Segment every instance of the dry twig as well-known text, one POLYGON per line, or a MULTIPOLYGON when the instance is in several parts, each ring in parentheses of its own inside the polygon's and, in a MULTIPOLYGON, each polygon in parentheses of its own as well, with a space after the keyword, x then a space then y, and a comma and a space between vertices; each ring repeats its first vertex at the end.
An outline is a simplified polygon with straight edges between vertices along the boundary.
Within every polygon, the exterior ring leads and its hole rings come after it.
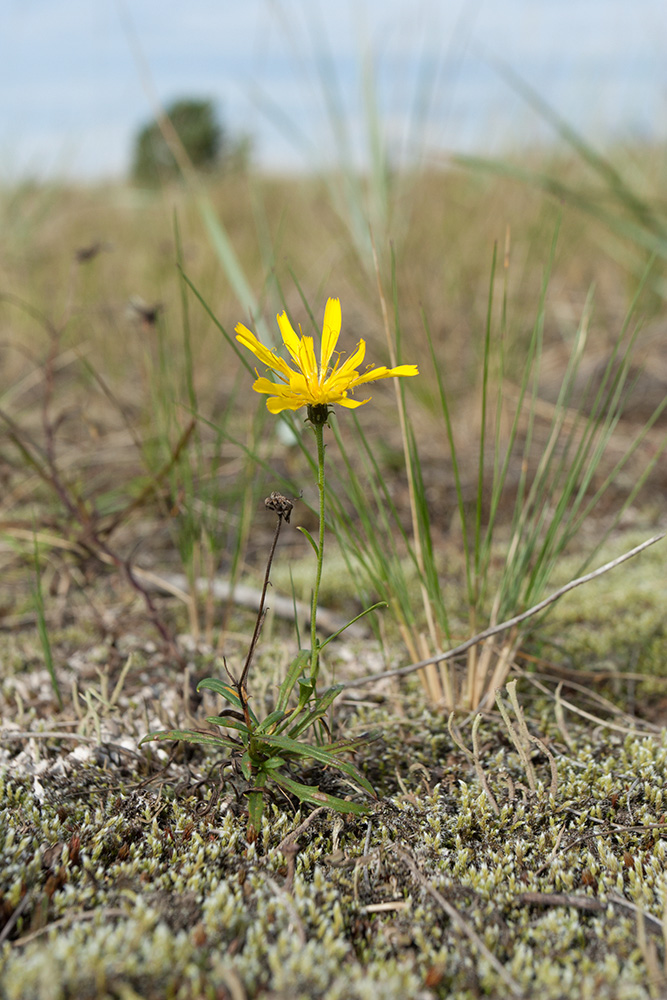
POLYGON ((346 688, 358 687, 382 679, 407 675, 430 665, 453 659, 477 644, 490 637, 506 631, 534 616, 552 604, 569 591, 600 576, 631 558, 665 537, 666 532, 662 532, 595 570, 572 581, 560 588, 543 600, 526 611, 497 625, 488 628, 450 650, 438 653, 433 656, 400 668, 384 671, 348 681, 344 684, 346 688))

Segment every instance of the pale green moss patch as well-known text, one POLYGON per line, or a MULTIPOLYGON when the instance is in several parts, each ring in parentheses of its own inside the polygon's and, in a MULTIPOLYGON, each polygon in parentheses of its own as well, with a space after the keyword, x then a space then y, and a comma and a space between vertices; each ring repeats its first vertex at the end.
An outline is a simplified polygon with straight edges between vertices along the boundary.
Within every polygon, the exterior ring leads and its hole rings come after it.
POLYGON ((43 748, 40 767, 22 777, 6 767, 0 782, 0 913, 6 929, 0 959, 0 996, 5 1000, 192 997, 371 998, 505 997, 512 994, 489 956, 498 961, 520 995, 546 1000, 577 997, 641 1000, 658 994, 649 980, 662 965, 662 916, 665 905, 667 738, 611 735, 609 730, 569 727, 575 749, 565 752, 554 723, 545 717, 541 733, 557 760, 558 788, 553 796, 549 762, 535 749, 536 793, 528 791, 525 771, 500 719, 482 722, 484 775, 499 809, 496 813, 471 764, 451 743, 440 717, 424 712, 417 728, 407 719, 388 722, 384 741, 368 748, 365 766, 385 795, 367 818, 343 819, 324 809, 299 835, 295 854, 284 843, 305 817, 284 800, 276 800, 266 814, 258 842, 246 843, 243 799, 228 785, 213 804, 210 785, 197 785, 213 761, 198 753, 174 764, 148 784, 126 761, 78 764, 53 741, 43 748), (438 893, 463 919, 476 940, 443 910, 438 893))
MULTIPOLYGON (((594 658, 618 669, 628 669, 627 651, 636 652, 636 660, 643 658, 640 669, 644 669, 649 656, 648 649, 660 643, 663 654, 661 676, 666 675, 664 654, 667 650, 667 639, 664 627, 664 611, 667 600, 667 577, 665 573, 665 539, 626 563, 620 569, 610 572, 567 595, 550 613, 544 629, 546 636, 558 637, 567 653, 574 658, 585 659, 587 668, 594 667, 594 658)), ((650 536, 652 530, 648 528, 636 533, 623 533, 606 544, 587 569, 593 568, 619 556, 650 536)), ((561 561, 553 589, 578 575, 581 564, 581 553, 561 561)))

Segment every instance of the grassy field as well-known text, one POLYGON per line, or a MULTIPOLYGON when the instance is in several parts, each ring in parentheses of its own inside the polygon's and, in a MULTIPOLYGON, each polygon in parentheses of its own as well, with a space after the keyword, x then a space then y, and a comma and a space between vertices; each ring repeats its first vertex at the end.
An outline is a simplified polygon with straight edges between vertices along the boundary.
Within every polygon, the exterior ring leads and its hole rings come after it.
POLYGON ((528 610, 558 588, 661 532, 665 521, 667 219, 663 150, 618 149, 604 162, 576 145, 573 152, 499 164, 450 163, 406 175, 270 178, 241 173, 153 192, 122 186, 79 189, 26 185, 1 192, 0 290, 2 537, 0 541, 0 782, 0 996, 8 1000, 77 997, 422 997, 533 996, 660 997, 667 986, 665 940, 664 541, 547 608, 450 659, 396 677, 370 678, 427 659, 528 610), (368 364, 418 364, 419 377, 375 382, 357 392, 372 401, 354 411, 337 407, 326 429, 326 541, 315 644, 310 620, 319 523, 315 439, 302 411, 276 418, 251 388, 259 363, 233 339, 239 321, 277 350, 277 312, 319 340, 326 298, 341 298, 343 331, 337 349, 350 355, 363 337, 368 364), (275 522, 262 502, 274 489, 294 500, 291 523, 283 525, 246 696, 224 670, 239 678, 262 606, 262 582, 275 522), (273 720, 246 760, 227 739, 243 739, 250 709, 273 720), (138 743, 148 732, 187 729, 221 741, 214 745, 138 743), (298 751, 272 735, 304 711, 298 751), (387 603, 330 641, 344 624, 374 602, 387 603))

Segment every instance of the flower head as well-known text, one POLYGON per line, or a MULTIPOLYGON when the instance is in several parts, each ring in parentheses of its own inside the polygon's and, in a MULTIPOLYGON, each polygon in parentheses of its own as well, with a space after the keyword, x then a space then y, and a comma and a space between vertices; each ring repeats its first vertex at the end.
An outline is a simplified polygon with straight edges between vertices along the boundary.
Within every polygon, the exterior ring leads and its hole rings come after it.
POLYGON ((339 300, 329 298, 325 309, 319 365, 316 359, 313 338, 296 334, 285 312, 276 316, 283 340, 294 366, 290 366, 285 360, 264 346, 250 330, 240 322, 236 327, 237 340, 254 353, 257 358, 277 375, 279 382, 259 376, 252 386, 255 391, 268 395, 267 407, 274 415, 286 409, 295 410, 307 405, 310 418, 314 412, 325 416, 320 422, 326 422, 327 405, 335 404, 354 409, 370 400, 352 400, 348 394, 364 383, 392 377, 411 376, 418 374, 417 365, 401 365, 393 368, 368 366, 363 374, 358 370, 365 356, 365 341, 361 339, 355 352, 343 362, 335 349, 341 329, 341 309, 339 300), (331 364, 335 352, 335 362, 331 364))

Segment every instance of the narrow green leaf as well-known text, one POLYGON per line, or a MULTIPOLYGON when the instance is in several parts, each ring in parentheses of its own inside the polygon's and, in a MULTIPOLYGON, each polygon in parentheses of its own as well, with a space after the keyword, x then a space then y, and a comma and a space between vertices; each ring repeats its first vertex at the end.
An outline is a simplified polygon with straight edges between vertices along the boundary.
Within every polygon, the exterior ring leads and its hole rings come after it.
POLYGON ((292 662, 283 681, 280 686, 276 709, 286 712, 288 706, 289 698, 299 677, 303 674, 305 668, 309 661, 309 651, 305 650, 299 650, 298 654, 292 662))
POLYGON ((317 720, 322 717, 331 704, 344 688, 344 684, 339 684, 326 689, 318 699, 313 709, 302 718, 289 730, 289 738, 295 739, 301 733, 311 726, 317 720))
POLYGON ((341 739, 325 746, 326 750, 332 753, 352 752, 360 747, 365 746, 378 739, 382 736, 382 730, 373 730, 359 735, 359 736, 346 739, 341 739))
POLYGON ((261 822, 264 806, 264 792, 260 789, 249 791, 248 796, 249 822, 257 833, 261 827, 261 822))
MULTIPOLYGON (((244 724, 245 726, 245 718, 243 714, 231 709, 226 709, 221 712, 219 716, 214 717, 217 724, 224 725, 226 719, 233 719, 244 724)), ((211 719, 207 720, 211 722, 211 719)))
POLYGON ((297 526, 297 530, 301 532, 309 541, 315 553, 316 557, 320 558, 319 557, 319 549, 317 544, 308 530, 302 526, 297 526))
MULTIPOLYGON (((211 690, 221 695, 232 704, 243 710, 243 705, 234 687, 228 683, 216 678, 206 678, 197 684, 197 691, 204 689, 211 690)), ((249 715, 254 723, 258 724, 258 719, 249 704, 248 707, 249 715)))
POLYGON ((280 710, 276 710, 271 713, 258 725, 254 731, 255 736, 267 733, 271 728, 284 719, 286 713, 280 710))
POLYGON ((327 805, 341 813, 350 813, 361 815, 368 813, 369 809, 368 804, 351 802, 321 791, 317 786, 309 786, 298 782, 286 775, 279 773, 272 775, 272 780, 281 787, 297 796, 302 801, 318 805, 327 805))
POLYGON ((294 718, 302 711, 312 696, 314 689, 313 681, 303 678, 299 678, 298 682, 300 690, 299 693, 299 701, 294 713, 294 718))
POLYGON ((46 620, 41 579, 41 570, 36 532, 33 539, 34 548, 35 582, 33 589, 33 594, 37 617, 38 628, 44 659, 51 681, 51 685, 56 696, 60 710, 64 707, 61 693, 55 670, 49 633, 46 620))
POLYGON ((228 683, 216 678, 205 678, 197 684, 197 691, 204 689, 211 690, 223 696, 231 703, 242 709, 242 703, 234 687, 228 683))
POLYGON ((206 193, 201 189, 198 199, 198 207, 208 231, 211 242, 225 274, 243 307, 245 313, 254 314, 258 312, 256 299, 252 292, 242 266, 229 238, 228 234, 220 218, 206 193))
POLYGON ((351 778, 376 799, 377 794, 368 780, 355 765, 348 761, 343 761, 325 748, 303 744, 282 734, 264 737, 264 742, 303 759, 314 759, 328 766, 343 772, 351 778))
POLYGON ((147 734, 138 744, 141 745, 147 742, 164 740, 181 741, 204 745, 228 748, 237 749, 237 744, 230 738, 207 733, 189 730, 170 730, 168 731, 160 731, 147 734))
POLYGON ((276 756, 272 756, 263 762, 262 768, 266 770, 275 770, 285 766, 285 761, 282 757, 276 756))
POLYGON ((261 771, 256 773, 253 787, 248 791, 249 825, 257 832, 259 832, 264 808, 264 788, 269 776, 266 771, 261 771))
POLYGON ((368 614, 380 608, 384 608, 388 607, 387 601, 379 601, 361 612, 331 635, 326 638, 320 645, 320 649, 322 649, 330 642, 352 625, 368 614))
POLYGON ((241 756, 241 769, 244 776, 248 782, 252 780, 253 767, 249 752, 247 751, 241 756))
POLYGON ((226 716, 214 716, 206 718, 208 723, 234 729, 248 736, 250 735, 249 731, 245 723, 226 716))

